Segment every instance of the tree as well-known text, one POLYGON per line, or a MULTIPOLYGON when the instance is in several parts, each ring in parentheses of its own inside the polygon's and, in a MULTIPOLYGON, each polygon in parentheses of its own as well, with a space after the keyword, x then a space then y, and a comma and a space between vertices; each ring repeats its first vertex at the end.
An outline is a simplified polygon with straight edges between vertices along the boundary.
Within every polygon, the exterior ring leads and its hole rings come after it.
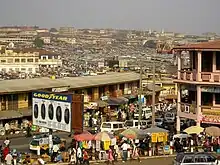
POLYGON ((35 47, 40 48, 42 48, 44 44, 44 41, 38 37, 34 40, 34 43, 35 47))

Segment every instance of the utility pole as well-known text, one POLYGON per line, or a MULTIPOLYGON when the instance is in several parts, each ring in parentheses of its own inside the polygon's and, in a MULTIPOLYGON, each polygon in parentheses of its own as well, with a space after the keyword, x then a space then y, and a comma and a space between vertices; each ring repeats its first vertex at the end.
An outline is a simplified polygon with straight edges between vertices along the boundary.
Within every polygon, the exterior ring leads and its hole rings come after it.
POLYGON ((155 57, 154 55, 153 64, 153 86, 152 101, 152 127, 156 126, 155 125, 155 66, 156 68, 155 64, 156 66, 155 61, 155 57))
POLYGON ((142 62, 140 60, 140 73, 139 88, 139 100, 138 98, 139 102, 139 112, 138 125, 138 129, 142 128, 141 127, 142 112, 142 96, 143 92, 142 83, 142 75, 143 71, 142 68, 143 70, 142 66, 142 62))

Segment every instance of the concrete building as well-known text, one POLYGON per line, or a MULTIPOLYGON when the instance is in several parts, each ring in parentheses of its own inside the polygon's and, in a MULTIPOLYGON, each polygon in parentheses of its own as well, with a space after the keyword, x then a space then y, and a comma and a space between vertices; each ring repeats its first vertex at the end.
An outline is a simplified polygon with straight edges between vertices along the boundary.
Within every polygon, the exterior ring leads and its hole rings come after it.
POLYGON ((39 67, 55 68, 63 66, 62 65, 62 61, 61 56, 56 54, 56 53, 43 50, 35 50, 39 52, 39 67))
POLYGON ((11 71, 29 73, 34 73, 39 70, 39 63, 38 65, 39 59, 39 52, 36 52, 24 50, 24 51, 16 49, 14 49, 8 50, 4 48, 0 50, 0 70, 5 72, 9 72, 11 71))
POLYGON ((77 29, 73 27, 60 27, 59 32, 60 35, 71 35, 75 34, 76 31, 77 33, 77 29))
POLYGON ((44 50, 37 49, 33 48, 13 49, 2 48, 0 51, 0 70, 6 72, 13 71, 17 72, 30 73, 36 73, 39 69, 41 67, 54 68, 62 66, 62 60, 60 56, 55 53, 44 50))
POLYGON ((180 118, 186 118, 190 119, 195 120, 198 126, 204 123, 215 124, 220 124, 220 41, 213 41, 211 42, 204 42, 202 43, 175 47, 174 50, 177 54, 178 58, 178 77, 175 81, 178 85, 178 95, 177 100, 178 100, 177 123, 177 131, 180 132, 180 118), (185 69, 182 65, 182 51, 189 51, 190 55, 190 67, 185 69))
POLYGON ((27 117, 31 117, 32 113, 32 91, 40 90, 53 91, 60 91, 64 89, 71 93, 84 94, 84 104, 86 105, 90 104, 100 106, 99 104, 102 99, 114 98, 116 101, 121 99, 124 95, 128 96, 136 93, 139 82, 139 74, 133 73, 111 73, 103 75, 94 76, 78 77, 73 77, 60 79, 38 78, 32 79, 28 79, 8 80, 0 81, 0 122, 8 120, 19 120, 27 117))

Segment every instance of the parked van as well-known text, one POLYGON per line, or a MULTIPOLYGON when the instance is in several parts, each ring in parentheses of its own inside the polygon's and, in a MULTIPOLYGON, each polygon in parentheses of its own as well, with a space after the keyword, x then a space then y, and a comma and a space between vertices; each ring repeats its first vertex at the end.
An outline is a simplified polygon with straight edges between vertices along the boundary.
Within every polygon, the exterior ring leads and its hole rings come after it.
MULTIPOLYGON (((126 120, 125 123, 125 127, 128 128, 138 128, 138 120, 126 120)), ((140 123, 142 129, 147 128, 147 120, 141 120, 140 123)))
POLYGON ((114 121, 112 122, 104 122, 102 123, 100 128, 102 133, 104 131, 110 132, 113 132, 118 130, 126 128, 124 126, 124 122, 120 122, 114 121))

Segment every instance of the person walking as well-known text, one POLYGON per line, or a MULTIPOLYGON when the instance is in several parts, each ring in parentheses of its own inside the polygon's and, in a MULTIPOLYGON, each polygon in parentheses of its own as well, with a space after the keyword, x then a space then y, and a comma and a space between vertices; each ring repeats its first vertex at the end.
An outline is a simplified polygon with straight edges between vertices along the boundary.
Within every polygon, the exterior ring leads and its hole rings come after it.
POLYGON ((83 154, 82 156, 82 151, 80 147, 81 146, 78 146, 77 151, 77 160, 76 164, 80 164, 81 165, 83 160, 83 156, 82 158, 83 154))
POLYGON ((132 159, 136 160, 137 158, 138 162, 142 162, 140 160, 139 154, 139 150, 138 147, 134 144, 133 146, 132 159))
POLYGON ((128 145, 126 141, 125 140, 121 147, 122 148, 123 156, 123 162, 122 160, 123 164, 126 160, 127 162, 128 152, 128 145))
POLYGON ((87 149, 83 149, 83 164, 85 165, 89 165, 90 164, 89 161, 89 156, 87 151, 85 150, 87 149))
POLYGON ((110 146, 110 149, 108 151, 108 165, 110 163, 114 165, 114 161, 113 152, 112 146, 110 146))

